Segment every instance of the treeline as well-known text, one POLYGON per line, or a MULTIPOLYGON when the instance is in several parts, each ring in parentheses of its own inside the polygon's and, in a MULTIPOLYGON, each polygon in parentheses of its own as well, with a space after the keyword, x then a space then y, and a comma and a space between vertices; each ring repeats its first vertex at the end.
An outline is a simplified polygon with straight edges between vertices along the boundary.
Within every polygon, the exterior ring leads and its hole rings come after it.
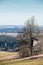
POLYGON ((0 35, 0 52, 1 50, 6 51, 16 51, 16 48, 18 44, 17 45, 16 38, 14 37, 4 35, 0 35))

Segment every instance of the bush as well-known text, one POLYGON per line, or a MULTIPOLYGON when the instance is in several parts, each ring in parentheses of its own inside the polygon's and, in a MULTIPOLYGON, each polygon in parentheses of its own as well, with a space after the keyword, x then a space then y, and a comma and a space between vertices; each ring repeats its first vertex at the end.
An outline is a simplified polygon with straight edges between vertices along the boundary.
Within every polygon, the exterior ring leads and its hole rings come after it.
POLYGON ((26 45, 22 45, 21 47, 20 45, 19 52, 20 57, 23 57, 21 58, 26 57, 30 56, 30 50, 26 45))

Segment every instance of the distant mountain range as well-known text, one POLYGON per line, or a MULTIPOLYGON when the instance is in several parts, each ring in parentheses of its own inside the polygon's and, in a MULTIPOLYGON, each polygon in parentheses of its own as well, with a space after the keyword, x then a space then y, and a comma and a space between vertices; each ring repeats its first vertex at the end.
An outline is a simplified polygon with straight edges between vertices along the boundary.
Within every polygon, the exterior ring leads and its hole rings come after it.
MULTIPOLYGON (((22 25, 0 25, 0 32, 3 33, 3 32, 8 33, 15 33, 22 32, 22 30, 24 26, 22 25)), ((43 30, 43 26, 39 26, 39 29, 42 30, 43 30)))
POLYGON ((3 32, 8 33, 6 32, 11 33, 15 33, 22 32, 22 30, 24 26, 20 25, 0 25, 0 32, 3 33, 3 32))

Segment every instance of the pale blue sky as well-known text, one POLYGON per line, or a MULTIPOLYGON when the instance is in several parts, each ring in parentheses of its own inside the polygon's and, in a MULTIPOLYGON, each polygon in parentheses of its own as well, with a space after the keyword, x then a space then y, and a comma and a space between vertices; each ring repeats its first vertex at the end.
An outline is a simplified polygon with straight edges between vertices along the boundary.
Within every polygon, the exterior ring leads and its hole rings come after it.
POLYGON ((0 25, 23 25, 27 19, 31 17, 32 16, 36 17, 35 18, 35 23, 36 21, 39 25, 43 25, 43 0, 0 0, 0 25))

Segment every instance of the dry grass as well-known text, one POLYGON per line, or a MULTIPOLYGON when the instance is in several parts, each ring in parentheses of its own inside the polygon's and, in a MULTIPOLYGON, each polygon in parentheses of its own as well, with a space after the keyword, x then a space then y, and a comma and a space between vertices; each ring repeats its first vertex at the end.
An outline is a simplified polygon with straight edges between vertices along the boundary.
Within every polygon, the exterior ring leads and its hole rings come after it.
POLYGON ((1 58, 14 55, 15 56, 19 55, 18 54, 18 52, 6 52, 0 51, 0 58, 1 58))
POLYGON ((36 59, 32 60, 12 60, 0 62, 0 65, 43 65, 43 59, 36 59))
MULTIPOLYGON (((42 58, 40 59, 35 59, 31 60, 25 59, 19 60, 21 59, 17 60, 19 59, 12 60, 2 61, 0 61, 0 65, 43 65, 43 59, 42 58)), ((2 52, 1 50, 0 55, 0 59, 4 57, 15 55, 13 56, 16 56, 19 54, 16 52, 2 52)))

